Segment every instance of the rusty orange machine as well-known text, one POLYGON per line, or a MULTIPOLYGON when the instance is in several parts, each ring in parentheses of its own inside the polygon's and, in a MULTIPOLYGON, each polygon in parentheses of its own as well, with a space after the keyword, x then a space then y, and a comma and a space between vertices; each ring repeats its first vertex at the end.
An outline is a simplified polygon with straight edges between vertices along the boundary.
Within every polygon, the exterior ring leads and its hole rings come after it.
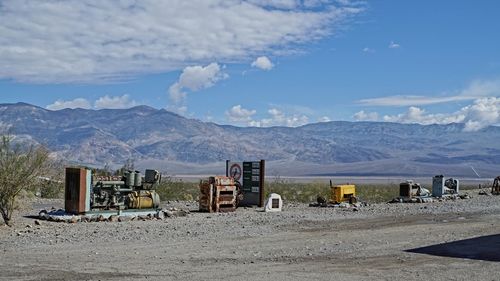
POLYGON ((95 211, 104 211, 115 210, 119 212, 123 210, 154 209, 159 208, 160 200, 158 193, 154 190, 161 180, 161 174, 155 170, 146 170, 144 178, 139 171, 126 171, 123 176, 93 176, 91 170, 87 168, 66 168, 65 191, 65 209, 67 213, 80 214, 89 213, 95 211))
POLYGON ((200 191, 199 204, 199 210, 205 212, 230 212, 235 211, 241 198, 239 185, 237 183, 232 177, 217 176, 215 177, 209 177, 208 180, 201 180, 199 186, 200 191))

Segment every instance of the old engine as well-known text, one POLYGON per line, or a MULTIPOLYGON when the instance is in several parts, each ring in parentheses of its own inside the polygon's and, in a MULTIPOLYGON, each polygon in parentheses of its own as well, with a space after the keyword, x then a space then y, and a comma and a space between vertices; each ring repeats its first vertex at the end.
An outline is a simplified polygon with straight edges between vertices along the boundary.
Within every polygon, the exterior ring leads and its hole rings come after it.
POLYGON ((65 197, 65 208, 67 212, 80 214, 91 211, 106 210, 148 209, 158 208, 160 201, 159 196, 155 189, 161 180, 161 174, 155 170, 146 170, 144 178, 139 171, 126 171, 123 176, 93 176, 91 169, 81 168, 66 168, 65 197))

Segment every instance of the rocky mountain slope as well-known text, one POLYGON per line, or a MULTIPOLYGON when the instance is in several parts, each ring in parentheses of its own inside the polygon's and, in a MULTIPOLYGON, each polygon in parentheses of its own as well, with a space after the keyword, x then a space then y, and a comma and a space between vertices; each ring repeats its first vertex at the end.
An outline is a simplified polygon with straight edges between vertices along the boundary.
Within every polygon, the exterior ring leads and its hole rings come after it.
POLYGON ((246 128, 214 124, 186 118, 162 109, 158 110, 147 106, 139 106, 128 109, 105 109, 101 110, 67 109, 52 111, 24 103, 11 104, 0 104, 0 130, 11 130, 18 140, 46 145, 55 155, 73 162, 102 166, 106 163, 113 165, 121 165, 128 159, 132 159, 140 165, 158 165, 182 174, 209 172, 216 169, 213 163, 220 163, 225 160, 266 159, 275 172, 284 175, 330 175, 334 174, 351 175, 425 175, 439 173, 474 176, 471 165, 483 176, 492 176, 500 173, 500 127, 491 126, 476 132, 463 132, 463 124, 429 125, 365 122, 346 122, 340 121, 311 124, 295 128, 282 127, 260 128, 246 128))

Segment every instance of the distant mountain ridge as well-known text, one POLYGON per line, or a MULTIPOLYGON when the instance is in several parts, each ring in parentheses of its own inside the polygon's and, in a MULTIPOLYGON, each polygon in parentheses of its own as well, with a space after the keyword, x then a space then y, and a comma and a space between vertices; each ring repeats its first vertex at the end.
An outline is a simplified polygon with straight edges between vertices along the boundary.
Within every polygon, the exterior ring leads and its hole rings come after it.
POLYGON ((487 176, 500 175, 500 128, 491 126, 475 132, 463 132, 464 124, 434 125, 405 124, 378 122, 354 122, 338 121, 310 124, 295 128, 285 127, 256 128, 219 125, 186 118, 171 112, 146 106, 138 106, 128 109, 103 109, 99 110, 67 109, 53 111, 24 103, 0 104, 0 130, 12 127, 18 140, 46 145, 55 155, 74 162, 101 166, 105 164, 120 165, 130 158, 140 165, 155 164, 183 174, 211 171, 214 163, 220 163, 225 160, 266 159, 274 172, 284 175, 339 174, 401 175, 406 174, 422 175, 444 173, 468 176, 473 176, 470 166, 487 176))

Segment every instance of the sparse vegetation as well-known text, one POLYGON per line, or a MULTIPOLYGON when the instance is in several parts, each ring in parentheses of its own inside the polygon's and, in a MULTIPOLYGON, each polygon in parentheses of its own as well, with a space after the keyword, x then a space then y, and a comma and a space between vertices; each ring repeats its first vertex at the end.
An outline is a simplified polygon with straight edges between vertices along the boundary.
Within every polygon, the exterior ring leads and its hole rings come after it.
MULTIPOLYGON (((306 203, 315 202, 318 195, 322 196, 326 198, 330 198, 330 188, 328 183, 316 181, 307 183, 295 182, 277 177, 270 181, 266 182, 265 189, 265 198, 271 193, 279 193, 285 201, 306 203)), ((188 182, 181 180, 167 177, 162 180, 162 184, 158 187, 157 191, 160 195, 161 200, 165 201, 172 200, 187 200, 185 201, 198 200, 199 195, 198 182, 188 182)), ((387 183, 385 184, 356 184, 357 197, 362 201, 372 203, 376 203, 387 202, 399 195, 399 183, 387 183)), ((479 188, 473 185, 464 185, 460 187, 463 192, 479 188)))
POLYGON ((173 179, 170 177, 163 177, 161 183, 156 190, 160 196, 162 201, 177 200, 182 200, 189 201, 198 199, 199 192, 198 183, 196 182, 187 182, 180 180, 173 179))
POLYGON ((8 135, 1 136, 0 147, 0 212, 6 225, 10 225, 13 211, 19 207, 16 200, 21 193, 32 189, 38 183, 46 170, 46 166, 48 162, 48 151, 42 147, 37 147, 33 146, 25 147, 11 142, 12 138, 8 135))

